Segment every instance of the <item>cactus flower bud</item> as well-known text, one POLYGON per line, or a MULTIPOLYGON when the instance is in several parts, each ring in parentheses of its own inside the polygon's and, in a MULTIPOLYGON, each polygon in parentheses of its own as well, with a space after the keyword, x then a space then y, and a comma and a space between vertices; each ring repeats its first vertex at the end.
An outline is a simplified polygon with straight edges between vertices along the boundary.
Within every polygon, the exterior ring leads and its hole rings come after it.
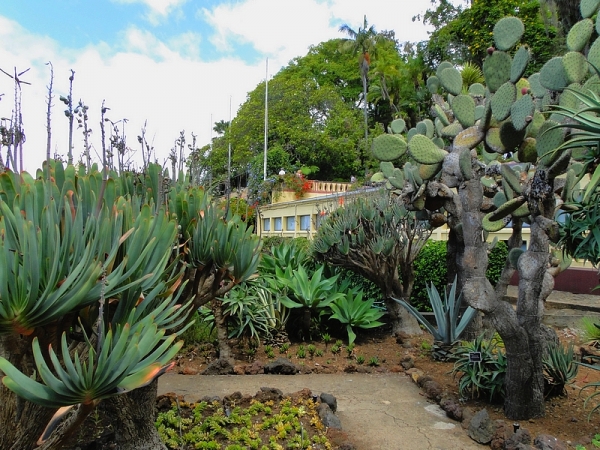
POLYGON ((533 120, 533 117, 530 115, 528 115, 525 119, 526 122, 529 123, 533 120))
POLYGON ((529 89, 527 87, 523 87, 521 90, 521 94, 523 95, 527 95, 529 93, 529 89))
POLYGON ((495 49, 493 46, 491 46, 487 48, 487 51, 488 55, 492 55, 494 53, 495 49))

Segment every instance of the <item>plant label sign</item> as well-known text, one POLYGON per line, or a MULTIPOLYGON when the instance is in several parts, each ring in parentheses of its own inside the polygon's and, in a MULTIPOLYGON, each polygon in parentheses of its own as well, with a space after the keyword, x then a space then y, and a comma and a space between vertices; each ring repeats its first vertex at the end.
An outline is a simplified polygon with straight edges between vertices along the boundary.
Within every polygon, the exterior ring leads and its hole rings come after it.
POLYGON ((476 362, 480 362, 482 361, 481 352, 470 352, 469 355, 469 362, 473 362, 472 363, 476 362))

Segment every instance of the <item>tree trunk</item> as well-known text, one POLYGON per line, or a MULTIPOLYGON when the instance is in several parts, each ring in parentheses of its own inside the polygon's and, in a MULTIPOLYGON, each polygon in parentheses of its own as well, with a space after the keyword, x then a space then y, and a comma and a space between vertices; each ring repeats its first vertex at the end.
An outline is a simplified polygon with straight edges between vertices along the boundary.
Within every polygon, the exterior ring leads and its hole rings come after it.
MULTIPOLYGON (((423 332, 416 318, 408 312, 408 310, 395 301, 390 298, 386 298, 386 306, 391 319, 392 329, 392 334, 396 334, 401 333, 411 335, 417 335, 423 332)), ((405 298, 404 300, 408 302, 405 298)))
POLYGON ((115 441, 119 450, 165 450, 166 446, 162 442, 155 426, 156 414, 156 403, 158 379, 147 386, 136 389, 126 394, 114 397, 108 400, 109 405, 105 410, 114 412, 115 441))
POLYGON ((212 309, 214 316, 215 327, 217 332, 217 336, 219 349, 219 360, 231 360, 231 350, 228 343, 228 339, 227 326, 226 319, 223 314, 223 310, 222 301, 215 299, 212 303, 212 309))
MULTIPOLYGON (((2 384, 0 384, 0 421, 2 428, 0 435, 0 450, 28 450, 36 447, 36 442, 54 413, 53 409, 40 406, 21 399, 9 390, 2 384)), ((0 338, 0 354, 25 374, 33 374, 35 365, 33 359, 30 339, 8 335, 0 338)))

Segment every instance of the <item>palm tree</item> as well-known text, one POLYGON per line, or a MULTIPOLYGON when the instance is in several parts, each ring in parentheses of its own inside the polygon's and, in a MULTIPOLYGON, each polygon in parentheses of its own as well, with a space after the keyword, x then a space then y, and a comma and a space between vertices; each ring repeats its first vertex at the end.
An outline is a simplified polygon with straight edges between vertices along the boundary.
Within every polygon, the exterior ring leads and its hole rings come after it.
MULTIPOLYGON (((346 34, 349 38, 342 41, 342 50, 351 52, 358 55, 359 70, 360 70, 363 87, 363 98, 362 96, 363 105, 365 134, 365 145, 361 158, 363 163, 365 163, 366 151, 368 147, 368 126, 367 103, 367 79, 370 66, 370 54, 374 52, 378 35, 373 25, 369 26, 365 14, 363 25, 356 30, 352 29, 349 25, 345 24, 340 26, 339 31, 346 34)), ((367 169, 365 165, 365 174, 367 169)))

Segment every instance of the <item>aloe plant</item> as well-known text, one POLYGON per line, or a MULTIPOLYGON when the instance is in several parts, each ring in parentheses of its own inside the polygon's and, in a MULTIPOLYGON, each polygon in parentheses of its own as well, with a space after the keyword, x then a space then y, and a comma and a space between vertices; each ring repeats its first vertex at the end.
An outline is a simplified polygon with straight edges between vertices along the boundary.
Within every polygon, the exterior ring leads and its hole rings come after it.
POLYGON ((336 291, 333 292, 338 276, 338 275, 328 278, 323 278, 324 265, 321 265, 310 277, 302 264, 298 269, 292 271, 290 267, 284 272, 279 268, 277 268, 277 276, 291 291, 292 297, 282 298, 281 301, 283 305, 289 308, 304 308, 313 311, 321 310, 344 295, 336 291))
POLYGON ((378 320, 385 314, 381 310, 374 308, 372 299, 367 300, 363 300, 363 292, 352 289, 343 297, 339 297, 329 305, 333 313, 331 317, 346 325, 346 329, 348 334, 349 343, 351 346, 356 338, 356 334, 354 328, 370 329, 384 325, 378 320))
POLYGON ((451 345, 456 342, 467 326, 476 314, 476 310, 469 306, 459 318, 462 299, 462 294, 456 295, 456 286, 457 282, 456 277, 451 286, 449 293, 445 292, 443 301, 433 282, 427 287, 427 291, 437 324, 437 329, 416 309, 413 306, 402 300, 394 299, 403 306, 431 333, 435 340, 445 345, 451 345))

